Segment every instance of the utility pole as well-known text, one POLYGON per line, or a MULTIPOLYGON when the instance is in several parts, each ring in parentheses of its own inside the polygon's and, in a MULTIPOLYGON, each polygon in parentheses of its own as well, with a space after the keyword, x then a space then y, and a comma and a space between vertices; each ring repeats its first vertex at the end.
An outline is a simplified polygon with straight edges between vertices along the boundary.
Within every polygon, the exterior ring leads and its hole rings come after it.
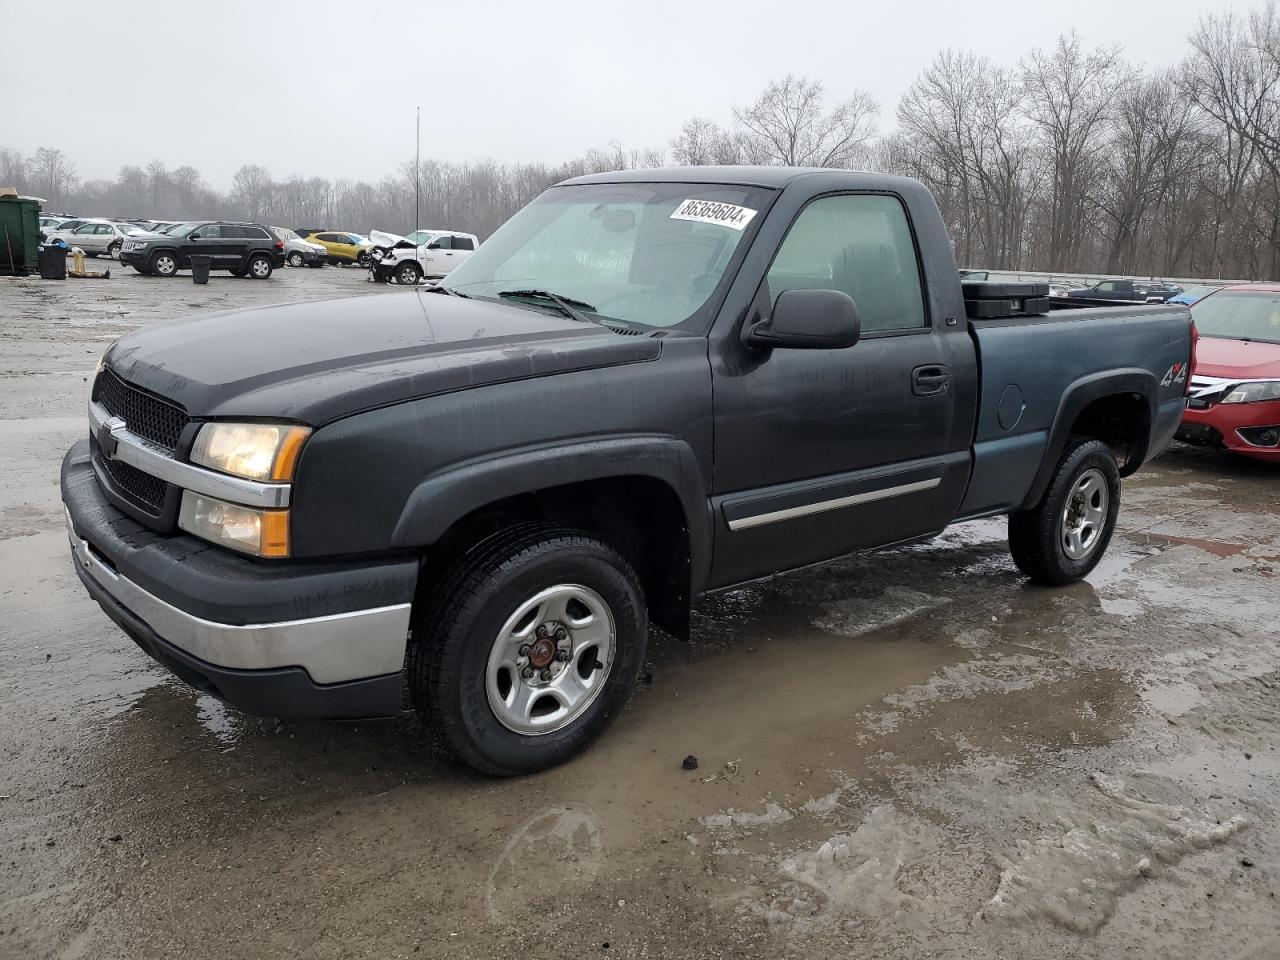
MULTIPOLYGON (((415 210, 414 231, 416 235, 420 228, 420 106, 415 109, 417 113, 416 126, 415 169, 415 210)), ((414 237, 418 241, 416 245, 420 250, 420 237, 414 237)))

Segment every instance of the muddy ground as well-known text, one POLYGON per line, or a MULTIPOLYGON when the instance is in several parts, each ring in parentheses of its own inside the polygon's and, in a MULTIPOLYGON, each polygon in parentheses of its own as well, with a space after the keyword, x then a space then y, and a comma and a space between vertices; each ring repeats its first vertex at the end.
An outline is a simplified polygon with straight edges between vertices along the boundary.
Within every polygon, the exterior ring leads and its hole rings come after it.
POLYGON ((431 747, 413 717, 360 725, 281 723, 242 716, 168 678, 88 601, 71 568, 55 485, 61 452, 83 433, 88 373, 110 339, 137 326, 199 310, 345 294, 407 295, 365 284, 354 269, 282 270, 272 280, 150 281, 127 271, 108 281, 0 280, 0 957, 13 958, 767 957, 1280 958, 1280 470, 1178 446, 1125 485, 1120 533, 1089 582, 1059 591, 1029 588, 1013 570, 997 520, 959 526, 932 543, 838 562, 701 603, 691 644, 655 638, 648 682, 607 737, 578 761, 544 775, 500 783, 463 771, 431 747))

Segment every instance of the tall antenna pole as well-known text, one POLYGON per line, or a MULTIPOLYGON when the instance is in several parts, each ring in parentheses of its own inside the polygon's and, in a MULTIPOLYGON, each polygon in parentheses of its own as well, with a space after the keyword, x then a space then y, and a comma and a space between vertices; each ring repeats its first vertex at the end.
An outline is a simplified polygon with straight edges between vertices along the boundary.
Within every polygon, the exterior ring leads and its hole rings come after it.
MULTIPOLYGON (((420 227, 420 106, 416 108, 417 113, 416 126, 415 171, 415 214, 414 229, 416 234, 420 227)), ((417 236, 419 248, 421 238, 417 236)))

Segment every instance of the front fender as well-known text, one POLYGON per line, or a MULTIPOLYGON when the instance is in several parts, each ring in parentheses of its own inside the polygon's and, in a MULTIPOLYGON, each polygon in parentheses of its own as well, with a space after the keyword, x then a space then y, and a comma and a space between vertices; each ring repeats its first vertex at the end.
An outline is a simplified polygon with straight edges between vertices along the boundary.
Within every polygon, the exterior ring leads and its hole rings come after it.
POLYGON ((706 581, 711 557, 711 521, 705 489, 694 451, 687 442, 667 436, 633 435, 591 439, 570 443, 536 445, 455 464, 423 478, 408 498, 393 533, 392 547, 411 549, 432 545, 456 522, 479 508, 514 496, 585 481, 638 476, 660 480, 674 491, 682 505, 689 534, 690 565, 695 595, 706 581))

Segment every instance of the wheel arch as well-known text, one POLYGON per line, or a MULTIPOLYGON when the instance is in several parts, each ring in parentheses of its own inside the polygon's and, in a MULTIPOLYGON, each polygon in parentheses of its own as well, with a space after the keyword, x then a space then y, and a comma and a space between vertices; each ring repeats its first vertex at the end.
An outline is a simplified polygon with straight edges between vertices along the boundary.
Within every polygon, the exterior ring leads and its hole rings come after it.
POLYGON ((1019 509, 1029 509, 1041 500, 1072 436, 1090 436, 1107 442, 1114 450, 1123 449, 1121 477, 1131 475, 1143 464, 1150 448, 1157 409, 1159 382, 1154 374, 1142 368, 1125 368, 1089 375, 1076 380, 1064 391, 1050 429, 1042 460, 1029 492, 1019 509))
POLYGON ((393 533, 393 546, 422 551, 424 577, 432 577, 477 541, 509 524, 536 519, 553 520, 600 537, 625 555, 639 573, 653 620, 674 635, 688 636, 689 602, 704 586, 711 559, 711 523, 693 451, 682 441, 657 437, 607 439, 527 449, 455 466, 425 478, 409 497, 393 533))

